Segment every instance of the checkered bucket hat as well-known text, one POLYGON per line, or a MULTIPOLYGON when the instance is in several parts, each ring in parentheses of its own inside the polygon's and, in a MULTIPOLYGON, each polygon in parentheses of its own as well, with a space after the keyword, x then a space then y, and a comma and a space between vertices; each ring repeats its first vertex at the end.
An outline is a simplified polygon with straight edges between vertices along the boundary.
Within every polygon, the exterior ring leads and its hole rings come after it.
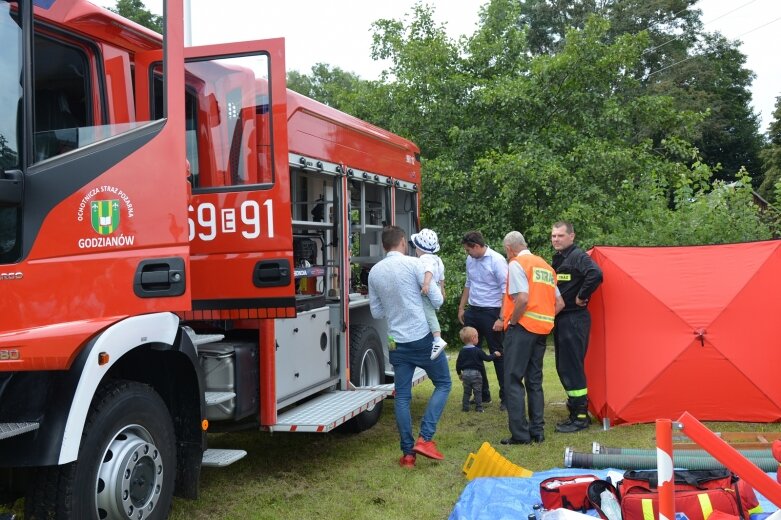
POLYGON ((427 253, 437 253, 440 249, 437 235, 434 231, 424 227, 419 233, 411 234, 411 241, 415 247, 416 247, 427 253))

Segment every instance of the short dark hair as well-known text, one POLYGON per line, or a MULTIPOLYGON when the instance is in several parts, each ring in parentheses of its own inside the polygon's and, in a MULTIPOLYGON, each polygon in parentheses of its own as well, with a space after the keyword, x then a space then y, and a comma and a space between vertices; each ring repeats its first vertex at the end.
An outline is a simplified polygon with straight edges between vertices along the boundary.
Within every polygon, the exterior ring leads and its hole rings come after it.
POLYGON ((401 228, 397 226, 386 226, 382 232, 382 242, 384 250, 388 251, 398 246, 405 238, 405 231, 401 228))
POLYGON ((567 233, 570 234, 574 233, 574 229, 573 224, 567 221, 561 220, 556 222, 555 222, 552 227, 555 228, 565 227, 567 233))
POLYGON ((485 247, 485 241, 481 232, 476 230, 466 232, 462 239, 462 244, 467 245, 471 247, 478 246, 485 247))

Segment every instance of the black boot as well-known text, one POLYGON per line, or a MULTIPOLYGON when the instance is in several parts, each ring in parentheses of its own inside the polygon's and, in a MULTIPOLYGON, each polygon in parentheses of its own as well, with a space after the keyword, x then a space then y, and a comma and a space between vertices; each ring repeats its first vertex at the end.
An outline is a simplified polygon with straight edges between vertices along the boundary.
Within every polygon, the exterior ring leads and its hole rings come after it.
POLYGON ((569 414, 568 418, 564 420, 557 423, 556 426, 557 428, 563 426, 571 424, 575 419, 575 413, 571 398, 569 398, 566 404, 569 414))
POLYGON ((590 419, 588 413, 587 396, 572 398, 572 404, 570 421, 556 426, 555 431, 562 433, 571 433, 583 430, 588 428, 590 424, 590 419))

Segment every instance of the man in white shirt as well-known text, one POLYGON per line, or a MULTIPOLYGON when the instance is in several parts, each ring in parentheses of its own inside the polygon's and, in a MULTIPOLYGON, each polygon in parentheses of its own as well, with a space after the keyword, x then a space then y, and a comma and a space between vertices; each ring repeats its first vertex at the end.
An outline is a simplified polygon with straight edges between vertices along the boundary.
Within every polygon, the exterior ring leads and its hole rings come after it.
MULTIPOLYGON (((500 317, 501 307, 507 280, 508 264, 503 255, 487 246, 480 231, 470 231, 463 236, 462 243, 467 254, 466 263, 466 281, 458 309, 458 318, 462 325, 474 327, 479 333, 478 348, 485 337, 489 352, 502 352, 502 333, 493 330, 493 326, 500 317)), ((506 409, 504 389, 504 357, 495 360, 494 365, 499 386, 500 412, 506 409)), ((482 397, 484 405, 492 400, 484 366, 481 372, 483 379, 482 397)))
MULTIPOLYGON (((430 357, 433 338, 424 314, 421 290, 424 279, 423 265, 418 258, 406 256, 407 242, 404 230, 396 226, 387 226, 382 233, 383 246, 387 256, 370 270, 368 282, 371 315, 376 319, 386 318, 388 324, 390 361, 394 368, 395 386, 394 405, 402 455, 399 464, 403 467, 415 467, 416 454, 439 460, 444 458, 432 439, 444 408, 451 388, 450 371, 446 356, 439 356, 433 361, 430 357), (410 409, 412 379, 416 366, 425 370, 435 387, 422 417, 419 438, 414 442, 410 409)), ((435 308, 442 306, 443 300, 440 291, 430 291, 429 298, 435 308)))

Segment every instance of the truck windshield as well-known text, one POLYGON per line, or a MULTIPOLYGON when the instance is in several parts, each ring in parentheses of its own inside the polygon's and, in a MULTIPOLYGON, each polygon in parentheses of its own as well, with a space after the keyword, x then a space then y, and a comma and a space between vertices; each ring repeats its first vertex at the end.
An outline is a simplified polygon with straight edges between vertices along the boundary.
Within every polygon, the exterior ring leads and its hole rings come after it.
MULTIPOLYGON (((0 55, 0 77, 5 78, 0 84, 0 168, 4 171, 21 169, 20 159, 19 136, 21 132, 22 102, 22 87, 20 83, 22 76, 22 54, 21 50, 22 34, 18 21, 12 15, 11 2, 0 0, 0 48, 5 49, 0 55)), ((18 258, 19 208, 0 207, 0 263, 7 263, 18 258)), ((18 11, 16 2, 13 2, 15 12, 18 11)))
POLYGON ((0 166, 6 170, 20 168, 19 137, 21 121, 21 110, 22 88, 21 82, 22 64, 21 43, 22 35, 21 28, 15 18, 11 14, 10 3, 6 1, 0 1, 0 47, 5 50, 0 55, 0 77, 5 78, 0 84, 0 150, 0 166))

